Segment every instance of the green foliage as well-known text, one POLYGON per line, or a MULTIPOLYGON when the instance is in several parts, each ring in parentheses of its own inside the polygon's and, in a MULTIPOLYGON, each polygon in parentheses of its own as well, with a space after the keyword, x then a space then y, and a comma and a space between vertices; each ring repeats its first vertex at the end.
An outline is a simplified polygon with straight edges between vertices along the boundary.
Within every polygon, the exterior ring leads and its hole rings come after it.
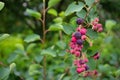
POLYGON ((10 69, 8 68, 0 68, 0 80, 7 80, 9 76, 10 72, 10 69))
POLYGON ((48 4, 48 8, 55 6, 56 4, 60 2, 60 0, 49 0, 48 4))
POLYGON ((2 10, 5 4, 2 2, 0 2, 0 12, 2 10))
POLYGON ((33 42, 39 40, 40 40, 40 36, 36 34, 31 34, 33 35, 29 35, 23 40, 28 43, 33 42))
POLYGON ((42 8, 43 8, 43 4, 42 0, 34 0, 32 1, 28 0, 25 2, 22 0, 7 0, 2 2, 4 2, 5 3, 0 2, 0 10, 4 7, 4 3, 7 4, 3 10, 1 11, 0 16, 1 21, 0 22, 0 55, 0 80, 43 80, 44 70, 44 63, 46 63, 46 70, 47 77, 46 75, 46 80, 94 80, 92 79, 99 80, 119 80, 120 78, 120 58, 119 60, 120 52, 120 42, 119 44, 120 38, 120 28, 119 30, 120 24, 119 13, 119 8, 118 6, 120 2, 119 0, 102 0, 99 2, 101 3, 96 6, 92 7, 84 24, 91 23, 90 21, 94 19, 99 13, 100 22, 102 22, 104 28, 104 32, 98 34, 98 33, 93 30, 89 29, 91 28, 91 24, 88 25, 90 25, 87 30, 87 35, 88 39, 84 42, 83 51, 89 59, 89 63, 88 64, 90 68, 90 70, 94 70, 94 69, 98 70, 98 74, 97 78, 93 77, 87 77, 85 78, 80 75, 82 74, 78 74, 77 75, 75 66, 72 64, 74 59, 74 57, 66 51, 69 49, 69 44, 72 34, 78 26, 76 23, 76 19, 79 17, 84 19, 86 14, 87 14, 87 11, 85 7, 91 7, 95 0, 81 0, 77 1, 69 0, 64 1, 62 0, 46 0, 46 11, 45 28, 46 30, 44 34, 43 32, 43 22, 41 22, 41 21, 43 17, 42 8), (96 52, 100 52, 100 59, 95 61, 92 57, 96 52), (46 40, 44 42, 42 38, 45 33, 47 35, 45 36, 46 40), (93 46, 90 46, 89 42, 93 42, 93 46), (46 62, 44 62, 44 57, 46 57, 46 62), (32 17, 26 17, 26 14, 28 15, 32 17), (58 31, 59 32, 54 32, 54 31, 58 31), (110 3, 113 2, 112 4, 110 3), (106 7, 107 4, 107 9, 106 7), (32 9, 27 9, 30 8, 32 9))
POLYGON ((0 34, 0 41, 1 41, 7 38, 8 36, 9 38, 9 34, 0 34))
POLYGON ((107 30, 111 30, 114 26, 115 28, 116 22, 114 20, 108 20, 105 22, 105 26, 107 30))
POLYGON ((57 11, 54 9, 49 9, 48 12, 48 14, 50 14, 54 16, 57 16, 57 11))
POLYGON ((54 50, 50 49, 46 49, 41 51, 41 55, 49 55, 53 57, 56 57, 56 54, 54 50))
POLYGON ((98 37, 98 33, 93 30, 89 29, 87 31, 87 35, 92 39, 96 39, 98 37))
POLYGON ((78 12, 77 11, 76 15, 81 18, 84 18, 86 14, 86 11, 84 10, 82 10, 78 12))
POLYGON ((31 16, 36 18, 39 19, 41 18, 41 14, 38 12, 31 9, 26 9, 26 13, 31 16))
POLYGON ((50 31, 58 31, 63 30, 63 26, 60 24, 52 24, 49 28, 50 31))
POLYGON ((86 4, 86 5, 90 6, 96 1, 94 0, 85 0, 86 4))
POLYGON ((72 13, 81 11, 84 6, 84 3, 80 2, 77 4, 74 2, 70 4, 66 10, 65 13, 66 16, 72 14, 72 13))

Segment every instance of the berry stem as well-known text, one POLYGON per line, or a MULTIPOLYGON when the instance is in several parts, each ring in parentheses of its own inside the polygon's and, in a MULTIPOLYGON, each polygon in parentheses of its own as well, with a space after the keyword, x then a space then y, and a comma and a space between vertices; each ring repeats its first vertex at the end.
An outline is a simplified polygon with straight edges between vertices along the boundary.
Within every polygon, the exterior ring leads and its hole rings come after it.
POLYGON ((93 7, 95 4, 96 6, 96 2, 94 2, 91 6, 87 8, 85 5, 85 7, 87 11, 86 15, 85 15, 84 19, 85 21, 88 15, 89 15, 90 11, 93 7))

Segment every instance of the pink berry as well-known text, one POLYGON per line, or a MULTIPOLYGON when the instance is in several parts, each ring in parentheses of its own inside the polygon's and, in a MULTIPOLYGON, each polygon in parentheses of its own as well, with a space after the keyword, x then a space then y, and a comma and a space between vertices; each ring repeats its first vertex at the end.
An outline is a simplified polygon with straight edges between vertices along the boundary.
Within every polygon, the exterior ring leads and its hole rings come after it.
POLYGON ((76 38, 74 37, 72 37, 71 41, 74 42, 76 42, 76 38))
POLYGON ((82 28, 80 31, 81 34, 84 35, 88 32, 87 31, 85 28, 82 28))
POLYGON ((87 63, 88 61, 87 57, 86 59, 85 57, 84 62, 87 63))
POLYGON ((102 32, 103 30, 103 28, 101 27, 96 31, 98 32, 102 32))
POLYGON ((76 51, 75 54, 76 57, 79 57, 80 56, 80 52, 78 51, 76 51))
POLYGON ((78 72, 76 73, 80 73, 86 70, 84 69, 86 68, 80 68, 78 67, 76 71, 78 72))
POLYGON ((98 74, 97 70, 94 70, 93 73, 93 75, 97 76, 98 74))
POLYGON ((86 35, 82 35, 81 38, 82 40, 86 40, 87 36, 86 38, 86 35))
POLYGON ((99 23, 96 25, 98 29, 102 27, 102 24, 99 23))
POLYGON ((98 52, 94 54, 93 57, 95 60, 99 59, 100 55, 98 52))
POLYGON ((95 30, 97 30, 97 26, 95 26, 93 25, 92 29, 95 30))
POLYGON ((95 22, 99 22, 99 18, 95 18, 94 20, 95 22))

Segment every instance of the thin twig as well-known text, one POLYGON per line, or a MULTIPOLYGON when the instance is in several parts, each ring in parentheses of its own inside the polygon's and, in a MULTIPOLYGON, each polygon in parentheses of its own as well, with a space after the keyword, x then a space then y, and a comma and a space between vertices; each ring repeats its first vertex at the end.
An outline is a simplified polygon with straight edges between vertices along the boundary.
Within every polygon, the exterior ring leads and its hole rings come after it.
MULTIPOLYGON (((42 19, 41 22, 42 20, 43 33, 43 40, 42 38, 43 42, 43 45, 45 43, 46 33, 46 28, 45 30, 46 24, 45 25, 46 21, 45 23, 46 19, 46 16, 45 18, 46 14, 46 10, 45 6, 46 2, 47 1, 43 0, 43 15, 42 13, 43 17, 42 19)), ((47 75, 46 68, 46 56, 44 54, 43 63, 43 80, 46 80, 47 75)))

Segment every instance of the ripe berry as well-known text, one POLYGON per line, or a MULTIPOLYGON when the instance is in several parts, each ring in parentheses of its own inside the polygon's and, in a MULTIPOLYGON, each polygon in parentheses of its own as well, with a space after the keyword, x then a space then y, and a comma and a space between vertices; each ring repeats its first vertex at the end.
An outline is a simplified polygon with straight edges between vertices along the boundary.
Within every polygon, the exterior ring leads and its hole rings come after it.
POLYGON ((83 43, 84 42, 80 39, 78 39, 77 42, 78 45, 82 45, 83 43))
POLYGON ((88 31, 84 28, 83 27, 80 31, 81 35, 85 35, 87 32, 88 31))
POLYGON ((80 32, 76 32, 74 35, 74 36, 76 39, 80 39, 81 37, 81 33, 80 32))
POLYGON ((89 66, 87 64, 85 67, 85 70, 88 70, 89 68, 89 66))
POLYGON ((76 22, 79 26, 81 24, 85 21, 81 18, 78 18, 76 22))

